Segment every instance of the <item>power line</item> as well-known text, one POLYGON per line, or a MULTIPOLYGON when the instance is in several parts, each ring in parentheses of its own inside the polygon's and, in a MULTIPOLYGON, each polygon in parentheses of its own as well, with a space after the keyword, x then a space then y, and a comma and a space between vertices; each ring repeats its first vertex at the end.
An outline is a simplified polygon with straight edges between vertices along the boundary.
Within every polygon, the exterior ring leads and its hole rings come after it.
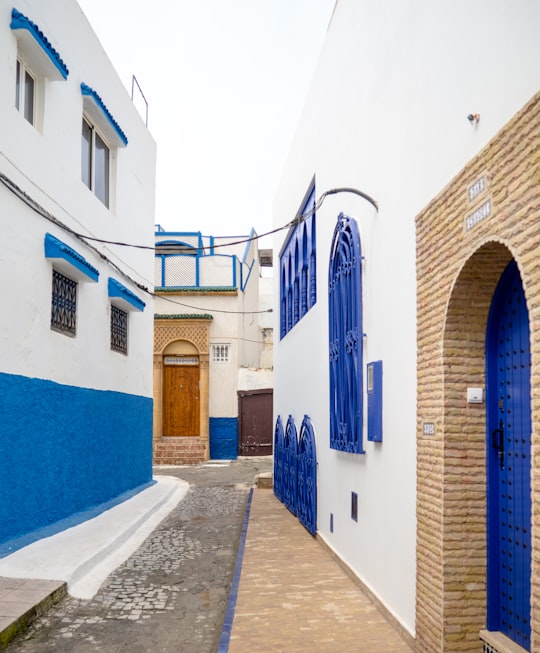
MULTIPOLYGON (((50 213, 3 173, 0 173, 0 182, 35 212, 39 215, 81 241, 94 252, 138 288, 154 298, 158 297, 171 303, 188 308, 203 311, 204 309, 169 298, 151 291, 144 285, 136 281, 131 277, 109 258, 90 244, 88 240, 105 244, 123 246, 156 251, 156 247, 131 244, 119 241, 112 241, 86 235, 75 231, 50 213)), ((311 210, 297 216, 287 224, 265 233, 236 241, 205 247, 198 249, 213 249, 217 247, 229 246, 251 242, 258 239, 298 225, 316 213, 328 196, 340 193, 350 193, 358 195, 373 205, 378 212, 378 206, 375 200, 360 190, 348 187, 329 189, 321 195, 311 210)), ((272 313, 273 308, 260 311, 232 311, 221 309, 212 309, 213 312, 242 315, 272 313)))
MULTIPOLYGON (((297 215, 294 219, 283 225, 267 232, 230 242, 205 246, 195 249, 206 250, 212 250, 223 247, 228 247, 251 242, 297 225, 313 215, 320 209, 326 197, 340 193, 352 193, 368 201, 378 212, 378 205, 376 201, 363 191, 350 187, 340 187, 323 192, 312 209, 304 213, 297 215)), ((70 233, 75 237, 89 241, 118 246, 155 251, 159 250, 159 246, 141 245, 119 241, 104 239, 77 232, 63 224, 38 204, 4 174, 0 173, 0 181, 16 194, 26 201, 34 210, 47 219, 53 222, 70 233)))

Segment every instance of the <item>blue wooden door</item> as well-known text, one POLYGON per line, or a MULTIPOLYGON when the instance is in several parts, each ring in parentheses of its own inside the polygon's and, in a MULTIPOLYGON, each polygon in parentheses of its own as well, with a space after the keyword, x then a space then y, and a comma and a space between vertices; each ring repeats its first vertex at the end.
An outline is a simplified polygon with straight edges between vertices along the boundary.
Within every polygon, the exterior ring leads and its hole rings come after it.
POLYGON ((516 263, 512 261, 502 275, 492 302, 487 331, 487 409, 488 413, 487 456, 488 486, 487 490, 488 512, 488 611, 487 628, 492 631, 500 631, 525 649, 530 650, 531 507, 531 456, 530 357, 529 319, 522 283, 516 263))

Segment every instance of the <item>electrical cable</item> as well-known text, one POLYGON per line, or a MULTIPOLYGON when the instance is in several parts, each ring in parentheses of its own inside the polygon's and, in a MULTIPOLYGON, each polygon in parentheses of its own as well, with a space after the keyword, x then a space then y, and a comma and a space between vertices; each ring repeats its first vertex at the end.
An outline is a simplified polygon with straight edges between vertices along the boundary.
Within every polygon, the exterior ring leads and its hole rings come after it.
MULTIPOLYGON (((328 196, 340 193, 352 193, 368 201, 378 212, 378 205, 376 201, 363 191, 350 187, 340 187, 323 192, 311 210, 298 215, 286 224, 266 232, 238 240, 220 244, 215 244, 196 248, 202 250, 208 250, 248 243, 276 233, 299 224, 316 213, 328 196)), ((29 206, 45 218, 56 224, 78 238, 100 243, 133 248, 159 251, 159 246, 140 245, 121 241, 114 241, 91 236, 77 232, 63 224, 45 210, 5 175, 0 172, 0 181, 21 198, 30 202, 29 206)))
MULTIPOLYGON (((111 266, 142 291, 154 298, 159 297, 164 300, 188 308, 203 311, 204 309, 177 301, 151 291, 147 287, 133 279, 109 258, 86 241, 88 237, 75 231, 51 214, 7 177, 2 173, 0 173, 0 181, 14 194, 36 213, 50 222, 78 239, 82 242, 102 259, 111 265, 111 266)), ((273 312, 273 308, 262 311, 229 311, 221 309, 212 309, 212 312, 216 312, 243 315, 273 312)), ((104 242, 111 243, 111 241, 99 241, 104 242)), ((145 249, 154 249, 148 247, 145 249)))
POLYGON ((222 313, 241 315, 272 313, 273 309, 271 308, 263 310, 253 311, 232 311, 221 309, 205 309, 200 307, 187 304, 170 298, 160 294, 151 293, 154 297, 158 297, 163 300, 181 306, 201 311, 217 312, 222 313))
MULTIPOLYGON (((154 298, 158 297, 171 303, 191 309, 203 311, 204 309, 177 301, 151 291, 145 286, 132 278, 108 257, 90 244, 88 240, 105 244, 123 246, 156 251, 156 247, 131 244, 118 241, 112 241, 90 236, 77 232, 52 215, 16 184, 0 171, 0 182, 36 213, 81 241, 102 259, 108 263, 124 277, 141 290, 154 298)), ((360 190, 348 187, 330 189, 322 194, 311 210, 297 216, 289 223, 265 233, 236 241, 199 248, 204 250, 247 243, 292 227, 296 226, 316 213, 327 196, 345 192, 355 194, 370 202, 378 212, 378 206, 375 200, 360 190)), ((242 315, 271 313, 274 309, 270 308, 262 311, 230 311, 222 309, 212 309, 213 312, 242 315)))

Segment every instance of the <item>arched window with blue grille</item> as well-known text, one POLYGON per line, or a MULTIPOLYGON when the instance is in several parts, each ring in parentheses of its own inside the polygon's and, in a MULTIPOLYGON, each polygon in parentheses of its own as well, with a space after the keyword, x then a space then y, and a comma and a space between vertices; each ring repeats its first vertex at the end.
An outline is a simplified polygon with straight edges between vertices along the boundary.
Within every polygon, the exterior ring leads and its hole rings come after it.
POLYGON ((358 227, 355 220, 340 214, 334 231, 330 253, 329 272, 329 355, 330 377, 330 448, 353 453, 364 453, 362 439, 363 410, 362 397, 363 393, 362 320, 362 286, 361 247, 358 227))
POLYGON ((305 197, 298 215, 298 224, 290 231, 280 254, 280 337, 282 338, 300 321, 316 302, 316 246, 315 187, 314 182, 305 197), (300 220, 300 216, 305 216, 300 220))

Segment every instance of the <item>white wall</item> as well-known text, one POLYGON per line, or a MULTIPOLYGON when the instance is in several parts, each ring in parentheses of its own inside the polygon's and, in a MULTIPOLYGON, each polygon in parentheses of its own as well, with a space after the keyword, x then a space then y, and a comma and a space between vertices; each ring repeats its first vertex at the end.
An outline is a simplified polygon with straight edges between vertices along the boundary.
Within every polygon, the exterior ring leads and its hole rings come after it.
MULTIPOLYGON (((281 341, 276 338, 274 412, 285 420, 290 412, 300 425, 304 412, 310 416, 316 432, 318 463, 318 527, 321 536, 337 551, 409 631, 414 632, 415 572, 415 364, 416 356, 415 307, 415 215, 540 87, 539 44, 540 5, 534 0, 465 2, 460 0, 443 2, 391 0, 380 3, 338 0, 322 56, 284 171, 274 204, 275 226, 286 224, 296 213, 314 173, 317 199, 330 188, 353 186, 376 198, 380 212, 355 195, 340 194, 327 198, 317 214, 317 304, 281 341), (342 211, 358 220, 363 249, 364 363, 382 358, 384 386, 383 444, 368 443, 364 432, 365 456, 329 450, 327 280, 330 241, 337 215, 342 211), (358 523, 350 518, 351 491, 359 496, 358 523), (466 119, 469 113, 480 113, 480 121, 475 127, 466 119), (330 512, 334 514, 334 533, 329 532, 330 512)), ((275 264, 277 269, 283 235, 275 238, 275 264)), ((275 315, 274 330, 279 334, 279 313, 275 315)), ((275 291, 279 298, 279 275, 276 270, 275 291)), ((434 251, 434 264, 444 264, 434 251)))
MULTIPOLYGON (((72 0, 50 0, 46 3, 21 0, 15 6, 41 29, 69 68, 67 81, 42 81, 43 118, 38 128, 29 124, 15 108, 15 70, 17 54, 17 38, 10 26, 13 3, 0 0, 0 49, 2 53, 0 68, 0 171, 49 213, 74 231, 104 239, 153 246, 156 146, 77 3, 72 0), (80 85, 84 81, 99 94, 129 139, 127 147, 119 148, 113 166, 115 172, 114 195, 109 211, 81 181, 81 131, 83 104, 80 85)), ((153 284, 153 256, 151 251, 96 243, 97 254, 77 239, 31 210, 2 185, 0 191, 3 238, 1 261, 5 290, 5 301, 14 319, 3 320, 0 332, 4 372, 32 376, 85 387, 116 390, 152 397, 152 345, 153 321, 152 298, 104 260, 101 253, 136 282, 152 290, 153 284), (78 252, 100 271, 100 284, 79 283, 78 328, 76 339, 50 331, 51 262, 44 258, 43 238, 48 231, 78 252), (146 302, 145 312, 130 315, 129 356, 110 352, 107 277, 112 276, 146 302)))

